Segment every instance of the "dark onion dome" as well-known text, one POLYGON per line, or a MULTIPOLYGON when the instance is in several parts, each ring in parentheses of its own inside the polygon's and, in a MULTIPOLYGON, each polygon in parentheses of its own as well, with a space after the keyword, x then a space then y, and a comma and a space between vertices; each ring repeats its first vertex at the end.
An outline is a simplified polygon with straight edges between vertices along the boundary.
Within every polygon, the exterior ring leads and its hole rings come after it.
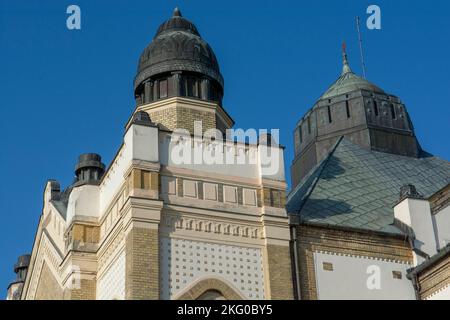
POLYGON ((343 70, 341 75, 330 87, 320 98, 319 100, 329 99, 333 97, 354 91, 359 90, 366 90, 375 93, 385 94, 385 92, 377 86, 373 84, 365 79, 355 74, 351 69, 348 63, 347 55, 344 46, 343 55, 343 70))
MULTIPOLYGON (((220 96, 223 94, 223 80, 215 54, 207 42, 203 40, 194 24, 182 16, 180 10, 176 7, 171 18, 161 24, 152 42, 144 50, 140 58, 136 77, 134 83, 135 94, 138 96, 144 91, 143 86, 145 82, 156 80, 158 75, 167 74, 178 72, 182 74, 187 72, 198 76, 202 76, 207 78, 219 92, 220 96)), ((151 101, 156 100, 152 96, 151 101)))

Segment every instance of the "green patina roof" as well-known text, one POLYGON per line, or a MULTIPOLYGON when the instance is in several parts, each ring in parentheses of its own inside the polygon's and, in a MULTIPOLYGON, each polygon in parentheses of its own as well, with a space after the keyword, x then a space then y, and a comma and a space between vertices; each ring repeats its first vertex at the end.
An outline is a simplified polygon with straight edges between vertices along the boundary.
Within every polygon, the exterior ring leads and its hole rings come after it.
POLYGON ((367 90, 372 92, 386 94, 383 90, 371 83, 365 79, 355 74, 351 69, 348 63, 347 54, 343 51, 343 70, 341 75, 331 86, 318 100, 328 99, 339 95, 358 90, 367 90))
POLYGON ((394 233, 403 233, 393 225, 394 217, 393 207, 399 199, 400 187, 406 184, 413 184, 422 195, 430 196, 445 186, 450 183, 450 162, 425 154, 420 158, 416 158, 378 152, 365 149, 342 137, 336 144, 327 158, 317 165, 296 189, 292 191, 288 198, 287 209, 290 214, 300 214, 301 220, 307 222, 328 225, 334 225, 394 233))
POLYGON ((372 92, 385 94, 385 92, 381 89, 375 85, 351 72, 348 72, 341 75, 331 87, 321 96, 319 100, 327 99, 343 94, 357 90, 367 90, 372 92))

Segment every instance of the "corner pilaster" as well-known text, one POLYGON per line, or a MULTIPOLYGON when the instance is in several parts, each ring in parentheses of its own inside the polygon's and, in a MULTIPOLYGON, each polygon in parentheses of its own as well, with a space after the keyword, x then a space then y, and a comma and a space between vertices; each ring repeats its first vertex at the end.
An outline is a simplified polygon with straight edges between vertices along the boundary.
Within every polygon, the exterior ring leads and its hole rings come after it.
POLYGON ((125 296, 127 300, 155 300, 159 299, 159 291, 160 286, 159 279, 159 227, 162 207, 163 205, 162 201, 129 197, 126 206, 126 211, 124 219, 125 229, 125 246, 126 264, 125 287, 125 296))

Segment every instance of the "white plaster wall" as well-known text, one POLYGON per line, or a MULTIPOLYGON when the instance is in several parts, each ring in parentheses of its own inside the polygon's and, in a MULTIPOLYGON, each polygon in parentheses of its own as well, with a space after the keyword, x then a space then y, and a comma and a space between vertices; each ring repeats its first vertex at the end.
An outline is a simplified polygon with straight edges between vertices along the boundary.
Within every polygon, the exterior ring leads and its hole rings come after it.
POLYGON ((264 299, 265 295, 264 288, 264 278, 261 249, 218 244, 189 240, 170 238, 165 237, 160 239, 161 295, 162 299, 170 299, 187 289, 198 280, 209 277, 215 277, 224 279, 244 296, 250 299, 264 299))
POLYGON ((132 149, 131 154, 133 160, 142 160, 150 162, 159 162, 159 155, 158 130, 156 127, 152 127, 136 125, 132 125, 128 131, 126 135, 125 140, 130 145, 132 149))
POLYGON ((162 164, 168 166, 208 172, 223 175, 259 179, 263 176, 266 178, 284 181, 284 167, 283 150, 277 147, 272 148, 273 156, 275 160, 272 166, 264 165, 274 170, 261 169, 261 159, 265 160, 268 156, 261 156, 261 152, 267 155, 266 147, 259 147, 255 145, 250 145, 246 147, 242 144, 234 144, 228 143, 213 144, 197 139, 187 140, 187 137, 183 142, 179 142, 189 151, 189 156, 185 157, 184 164, 174 158, 181 146, 173 142, 170 135, 165 135, 160 141, 160 159, 162 164), (209 160, 202 156, 196 157, 196 150, 202 150, 197 155, 211 154, 211 149, 214 149, 214 157, 209 160), (226 159, 232 159, 231 165, 226 159), (270 173, 264 175, 264 171, 270 173))
POLYGON ((395 217, 409 226, 413 228, 416 239, 414 243, 415 247, 431 256, 437 253, 437 247, 432 217, 429 202, 425 200, 413 199, 408 198, 396 205, 394 209, 395 217))
POLYGON ((406 278, 406 272, 411 266, 407 264, 390 261, 377 260, 364 257, 357 257, 338 255, 321 252, 314 252, 314 259, 316 282, 318 293, 318 299, 324 300, 415 300, 415 293, 411 281, 406 278), (369 289, 367 282, 369 278, 373 275, 372 266, 379 266, 380 276, 379 289, 369 289), (325 271, 323 267, 324 262, 333 264, 333 271, 325 271), (394 279, 392 271, 400 271, 402 275, 402 279, 394 279))
POLYGON ((97 292, 97 300, 125 300, 125 253, 126 252, 122 251, 117 258, 108 268, 101 276, 98 281, 97 292))
POLYGON ((270 147, 263 145, 259 145, 258 148, 259 166, 260 174, 262 178, 280 181, 285 181, 284 158, 284 150, 281 148, 273 146, 274 147, 270 147))
POLYGON ((394 208, 394 212, 395 218, 407 225, 407 226, 412 227, 412 224, 410 215, 409 204, 407 200, 406 199, 398 203, 394 208))
POLYGON ((449 243, 450 243, 450 206, 449 206, 436 213, 433 217, 434 221, 436 230, 436 237, 439 244, 439 248, 443 248, 444 247, 449 243))
POLYGON ((99 215, 99 187, 91 185, 83 185, 78 187, 73 188, 69 198, 67 212, 67 224, 70 224, 74 216, 79 215, 77 216, 98 217, 99 215))
POLYGON ((131 141, 128 141, 123 145, 116 158, 106 173, 100 186, 100 201, 99 208, 102 215, 111 203, 117 193, 124 182, 124 176, 126 171, 131 164, 132 159, 131 154, 131 141))
MULTIPOLYGON (((215 173, 213 174, 250 178, 260 178, 257 151, 256 146, 252 146, 246 151, 244 145, 237 145, 237 147, 230 145, 222 148, 216 145, 211 145, 197 139, 190 145, 196 144, 198 149, 205 148, 202 150, 211 150, 211 148, 215 148, 215 155, 219 159, 233 159, 233 164, 228 164, 224 165, 219 162, 214 163, 212 162, 203 161, 204 158, 197 161, 195 157, 195 153, 193 148, 190 148, 191 150, 190 156, 185 163, 180 163, 180 161, 176 161, 172 155, 176 153, 177 147, 175 143, 171 142, 170 136, 168 135, 160 141, 160 146, 161 164, 168 166, 187 169, 215 173), (245 161, 246 155, 249 159, 253 159, 251 163, 245 161), (238 162, 238 159, 242 159, 242 162, 238 162)), ((190 146, 188 141, 183 142, 186 146, 190 146)), ((225 160, 221 161, 225 164, 225 160)))
POLYGON ((427 297, 426 300, 450 300, 450 285, 447 286, 441 290, 427 297))
POLYGON ((140 160, 150 162, 159 162, 158 128, 136 125, 131 125, 124 137, 124 143, 116 158, 113 161, 100 186, 100 212, 104 213, 120 189, 120 188, 124 182, 126 172, 130 167, 133 160, 140 160))

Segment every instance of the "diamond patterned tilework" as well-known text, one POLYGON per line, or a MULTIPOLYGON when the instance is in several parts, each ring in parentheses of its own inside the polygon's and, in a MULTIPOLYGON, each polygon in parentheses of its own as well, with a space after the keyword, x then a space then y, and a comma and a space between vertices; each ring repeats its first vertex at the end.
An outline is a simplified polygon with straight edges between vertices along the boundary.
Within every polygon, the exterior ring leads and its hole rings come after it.
POLYGON ((372 151, 363 148, 343 138, 336 145, 328 157, 317 166, 289 196, 287 205, 288 213, 293 214, 300 214, 303 221, 324 224, 338 225, 394 233, 402 232, 393 226, 394 214, 393 207, 399 199, 399 192, 401 186, 409 183, 415 185, 418 191, 426 197, 431 195, 450 183, 450 163, 446 161, 425 153, 422 158, 414 158, 372 151))

